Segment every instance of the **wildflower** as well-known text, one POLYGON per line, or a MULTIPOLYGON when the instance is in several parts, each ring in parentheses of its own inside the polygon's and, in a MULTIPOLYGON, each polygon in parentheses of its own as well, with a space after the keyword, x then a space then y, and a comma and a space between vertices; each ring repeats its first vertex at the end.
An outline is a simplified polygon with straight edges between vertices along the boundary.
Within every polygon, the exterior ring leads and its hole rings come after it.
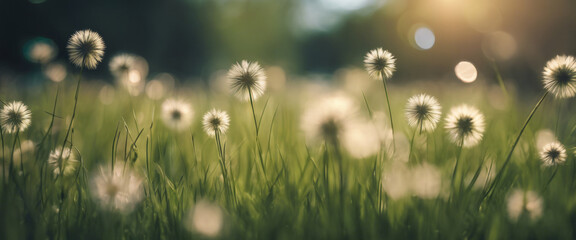
POLYGON ((79 162, 74 157, 70 148, 64 147, 60 147, 51 151, 48 160, 49 165, 51 166, 53 171, 55 175, 60 175, 61 171, 65 177, 70 174, 74 173, 79 162))
POLYGON ((509 217, 513 221, 517 221, 523 213, 526 213, 531 220, 534 221, 538 219, 542 216, 543 208, 543 201, 541 197, 533 191, 529 191, 525 192, 516 188, 512 193, 507 200, 507 209, 509 217))
POLYGON ((348 131, 346 131, 342 137, 342 144, 351 156, 357 158, 364 158, 375 155, 381 148, 383 140, 381 140, 381 136, 379 130, 374 123, 366 120, 355 120, 346 125, 348 126, 348 131))
POLYGON ((55 58, 57 54, 57 49, 53 41, 49 39, 39 37, 34 39, 27 43, 25 47, 26 49, 26 53, 25 55, 28 60, 34 63, 47 64, 55 58))
POLYGON ((436 98, 425 94, 419 94, 410 98, 406 106, 406 116, 408 120, 409 125, 412 127, 418 128, 422 131, 430 131, 434 130, 441 117, 441 107, 436 98))
POLYGON ((564 163, 565 162, 567 157, 566 150, 562 144, 558 142, 554 141, 544 146, 542 151, 540 153, 540 157, 545 167, 546 166, 552 166, 564 163))
POLYGON ((4 132, 9 133, 23 132, 27 128, 28 128, 31 123, 31 113, 27 106, 22 103, 23 102, 18 101, 14 101, 7 104, 3 108, 0 113, 0 121, 2 128, 4 132))
POLYGON ((567 56, 563 55, 561 56, 557 56, 553 59, 547 62, 543 72, 543 80, 544 88, 549 92, 555 95, 556 98, 566 98, 573 97, 576 93, 576 60, 571 56, 567 56))
POLYGON ((230 119, 228 115, 225 111, 218 110, 216 109, 212 109, 204 115, 203 120, 203 126, 205 133, 211 137, 215 137, 217 131, 220 134, 225 134, 228 128, 230 123, 230 119))
POLYGON ((204 200, 200 200, 189 212, 184 221, 184 225, 189 231, 198 233, 203 235, 207 237, 217 237, 221 232, 223 227, 224 219, 224 214, 221 208, 217 205, 204 200))
POLYGON ((162 118, 167 127, 180 131, 190 126, 193 116, 193 111, 190 104, 186 102, 179 100, 171 99, 167 99, 162 105, 162 118))
POLYGON ((73 36, 69 39, 67 48, 69 52, 69 57, 71 62, 75 65, 82 68, 95 69, 97 65, 102 59, 104 52, 105 46, 101 36, 97 33, 90 30, 81 30, 83 31, 78 31, 72 35, 73 36))
POLYGON ((308 140, 314 141, 321 140, 337 141, 339 137, 345 135, 344 132, 349 128, 348 125, 353 116, 356 111, 356 105, 348 98, 341 95, 335 95, 324 98, 310 106, 303 115, 301 126, 305 133, 308 140))
POLYGON ((386 80, 391 78, 395 69, 395 62, 396 60, 392 54, 386 50, 383 50, 381 47, 376 49, 372 50, 365 56, 364 63, 366 69, 369 74, 373 79, 380 80, 386 80))
POLYGON ((92 177, 92 195, 98 202, 102 208, 123 213, 128 213, 132 211, 135 205, 141 201, 143 197, 143 191, 142 186, 143 180, 130 169, 121 167, 119 164, 112 172, 107 168, 100 167, 97 173, 92 177))
POLYGON ((267 78, 261 66, 256 62, 251 62, 244 60, 239 63, 234 64, 228 72, 228 76, 231 89, 232 93, 241 100, 245 101, 249 100, 251 95, 253 101, 259 98, 263 94, 266 87, 266 80, 267 78))
POLYGON ((484 116, 475 108, 464 104, 456 107, 452 108, 450 114, 445 118, 446 124, 445 128, 448 132, 450 140, 457 145, 465 147, 472 147, 482 140, 483 134, 485 129, 484 116))

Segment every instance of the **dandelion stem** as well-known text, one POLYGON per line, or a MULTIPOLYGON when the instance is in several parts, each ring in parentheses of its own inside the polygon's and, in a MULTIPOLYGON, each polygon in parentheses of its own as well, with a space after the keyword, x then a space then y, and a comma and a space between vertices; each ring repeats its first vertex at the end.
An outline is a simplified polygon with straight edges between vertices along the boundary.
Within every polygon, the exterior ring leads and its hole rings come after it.
POLYGON ((265 169, 264 160, 262 154, 262 148, 259 139, 259 124, 258 124, 256 116, 253 102, 252 91, 250 88, 248 88, 249 94, 250 103, 254 122, 255 128, 255 134, 256 132, 255 139, 261 167, 262 169, 263 175, 267 183, 267 178, 265 169))
MULTIPOLYGON (((74 118, 75 120, 77 106, 80 88, 80 85, 82 78, 83 67, 84 63, 80 69, 80 70, 75 93, 73 110, 70 122, 62 145, 62 151, 66 144, 70 135, 71 129, 73 128, 74 118)), ((61 161, 61 154, 58 161, 61 161)), ((72 143, 70 143, 70 146, 72 146, 72 143)))
POLYGON ((452 192, 454 193, 456 189, 455 188, 455 183, 456 175, 459 164, 460 159, 462 154, 463 146, 463 141, 464 143, 463 137, 459 145, 458 150, 456 161, 453 172, 451 180, 452 192))
MULTIPOLYGON (((393 146, 393 150, 395 150, 395 141, 394 126, 393 121, 391 108, 388 94, 386 81, 383 77, 383 80, 382 80, 385 92, 386 99, 389 113, 390 120, 392 132, 393 146)), ((383 72, 380 74, 383 76, 385 76, 383 72)))
POLYGON ((548 188, 548 187, 554 178, 557 173, 559 168, 557 164, 556 166, 553 173, 552 174, 544 187, 542 191, 542 194, 545 193, 548 188))
POLYGON ((504 83, 500 72, 495 61, 491 61, 493 69, 496 75, 496 77, 503 92, 507 100, 508 98, 509 100, 509 96, 506 87, 504 83))
POLYGON ((540 99, 536 104, 525 121, 514 142, 507 156, 501 169, 496 176, 494 181, 488 189, 484 194, 484 198, 494 190, 499 183, 506 168, 511 159, 513 153, 521 137, 529 122, 532 118, 536 111, 544 100, 548 94, 549 93, 548 91, 544 93, 540 99))
POLYGON ((411 159, 412 154, 413 150, 413 145, 417 129, 418 128, 415 128, 412 135, 410 143, 410 148, 408 161, 412 160, 411 159))

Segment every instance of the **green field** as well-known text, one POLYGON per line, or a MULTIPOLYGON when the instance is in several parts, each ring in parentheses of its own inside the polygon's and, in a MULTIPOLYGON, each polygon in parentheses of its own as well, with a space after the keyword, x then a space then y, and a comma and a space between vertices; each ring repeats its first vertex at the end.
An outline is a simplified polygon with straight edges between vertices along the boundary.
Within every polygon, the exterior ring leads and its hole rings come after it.
POLYGON ((371 80, 359 59, 357 67, 324 81, 303 77, 277 75, 278 69, 265 68, 269 88, 252 103, 240 100, 229 93, 225 74, 208 83, 178 82, 171 88, 164 82, 144 90, 128 90, 120 83, 113 85, 84 76, 90 70, 70 67, 68 76, 59 84, 46 79, 34 85, 5 87, 0 90, 5 110, 11 101, 22 101, 32 113, 30 127, 12 133, 2 126, 2 176, 0 188, 0 239, 378 239, 572 239, 576 237, 576 164, 574 160, 576 121, 572 106, 573 99, 546 95, 532 117, 531 112, 545 91, 522 93, 504 80, 481 78, 472 83, 462 83, 455 79, 404 83, 403 79, 386 79, 391 112, 381 80, 371 80), (485 129, 478 143, 463 148, 453 142, 446 130, 446 118, 452 108, 463 103, 476 107, 485 119, 485 129), (419 131, 409 126, 405 114, 406 100, 420 92, 436 96, 442 108, 440 122, 431 132, 419 131), (230 118, 229 130, 211 138, 203 129, 202 116, 213 108, 226 111, 230 118), (545 167, 540 153, 545 145, 556 140, 566 147, 566 160, 545 167), (176 99, 188 103, 191 110, 177 115, 162 108, 166 99, 176 99), (62 156, 51 157, 51 150, 72 145, 72 165, 67 169, 62 156), (192 122, 176 129, 164 120, 171 117, 178 121, 189 112, 192 122), (318 122, 333 112, 339 117, 326 124, 318 122), (50 157, 61 166, 54 169, 50 157))

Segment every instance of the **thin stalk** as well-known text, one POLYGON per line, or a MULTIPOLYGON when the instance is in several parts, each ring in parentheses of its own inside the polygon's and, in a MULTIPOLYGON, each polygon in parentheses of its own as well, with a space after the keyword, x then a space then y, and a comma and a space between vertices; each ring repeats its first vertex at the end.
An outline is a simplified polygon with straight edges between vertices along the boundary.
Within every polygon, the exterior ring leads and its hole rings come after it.
POLYGON ((463 144, 463 138, 462 138, 461 142, 458 148, 458 151, 455 165, 453 171, 453 173, 451 179, 451 184, 452 192, 454 193, 456 189, 455 188, 455 183, 456 175, 459 164, 460 159, 462 154, 463 144))
MULTIPOLYGON (((386 81, 383 77, 383 80, 382 80, 385 92, 386 99, 389 113, 390 120, 392 132, 393 138, 393 148, 395 151, 395 134, 392 114, 391 109, 391 107, 388 94, 386 81)), ((383 72, 381 75, 384 76, 383 72)))
POLYGON ((218 150, 220 161, 221 170, 223 177, 224 187, 225 189, 227 202, 230 204, 232 202, 230 201, 231 187, 228 181, 228 173, 226 165, 225 154, 222 145, 220 136, 220 132, 217 130, 215 130, 215 139, 218 150))
POLYGON ((413 150, 413 146, 416 133, 417 129, 418 128, 415 128, 412 135, 410 143, 410 148, 408 161, 412 160, 411 159, 412 154, 413 150))
MULTIPOLYGON (((62 145, 62 153, 67 142, 70 135, 71 129, 73 128, 74 118, 75 120, 77 106, 80 88, 80 84, 82 79, 83 65, 80 70, 80 73, 78 79, 75 93, 73 110, 70 122, 62 145)), ((62 161, 62 155, 64 154, 60 154, 58 161, 62 161)), ((72 143, 70 143, 70 147, 72 148, 72 143)))
POLYGON ((252 92, 250 88, 248 88, 249 94, 249 98, 253 117, 255 128, 255 139, 257 147, 257 150, 263 175, 266 181, 267 182, 266 170, 265 169, 264 160, 262 154, 262 148, 259 139, 259 124, 258 124, 255 112, 252 94, 252 92))
POLYGON ((558 137, 558 139, 562 139, 558 136, 559 122, 561 115, 562 106, 562 102, 558 102, 557 115, 555 126, 555 131, 554 135, 558 137))
POLYGON ((504 83, 502 77, 495 61, 492 61, 492 65, 493 69, 496 74, 496 77, 503 92, 507 100, 508 98, 509 100, 509 95, 504 83))
POLYGON ((549 188, 548 187, 554 178, 558 171, 558 165, 556 165, 554 171, 544 187, 542 191, 542 193, 547 192, 545 191, 549 188))
POLYGON ((511 159, 513 153, 523 133, 536 111, 542 103, 548 94, 548 92, 545 92, 540 99, 536 104, 525 121, 514 142, 508 154, 500 171, 499 172, 496 176, 494 181, 485 193, 483 198, 484 198, 494 190, 497 185, 498 185, 503 174, 507 166, 511 159))

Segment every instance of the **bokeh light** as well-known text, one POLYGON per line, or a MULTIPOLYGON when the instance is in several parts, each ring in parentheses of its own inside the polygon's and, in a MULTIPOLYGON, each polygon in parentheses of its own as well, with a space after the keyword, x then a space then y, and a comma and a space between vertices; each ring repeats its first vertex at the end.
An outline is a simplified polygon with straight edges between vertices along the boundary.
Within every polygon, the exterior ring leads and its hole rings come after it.
POLYGON ((463 82, 467 83, 471 83, 475 81, 477 77, 477 70, 475 66, 470 62, 466 61, 461 61, 456 65, 455 69, 455 73, 458 78, 463 82))
POLYGON ((48 77, 51 81, 56 82, 60 82, 64 80, 66 78, 67 74, 67 70, 65 65, 61 63, 49 63, 43 71, 46 77, 48 77))
POLYGON ((414 40, 417 47, 422 50, 427 50, 433 47, 435 43, 435 36, 431 29, 430 29, 426 27, 420 27, 418 28, 417 28, 414 34, 414 40))

